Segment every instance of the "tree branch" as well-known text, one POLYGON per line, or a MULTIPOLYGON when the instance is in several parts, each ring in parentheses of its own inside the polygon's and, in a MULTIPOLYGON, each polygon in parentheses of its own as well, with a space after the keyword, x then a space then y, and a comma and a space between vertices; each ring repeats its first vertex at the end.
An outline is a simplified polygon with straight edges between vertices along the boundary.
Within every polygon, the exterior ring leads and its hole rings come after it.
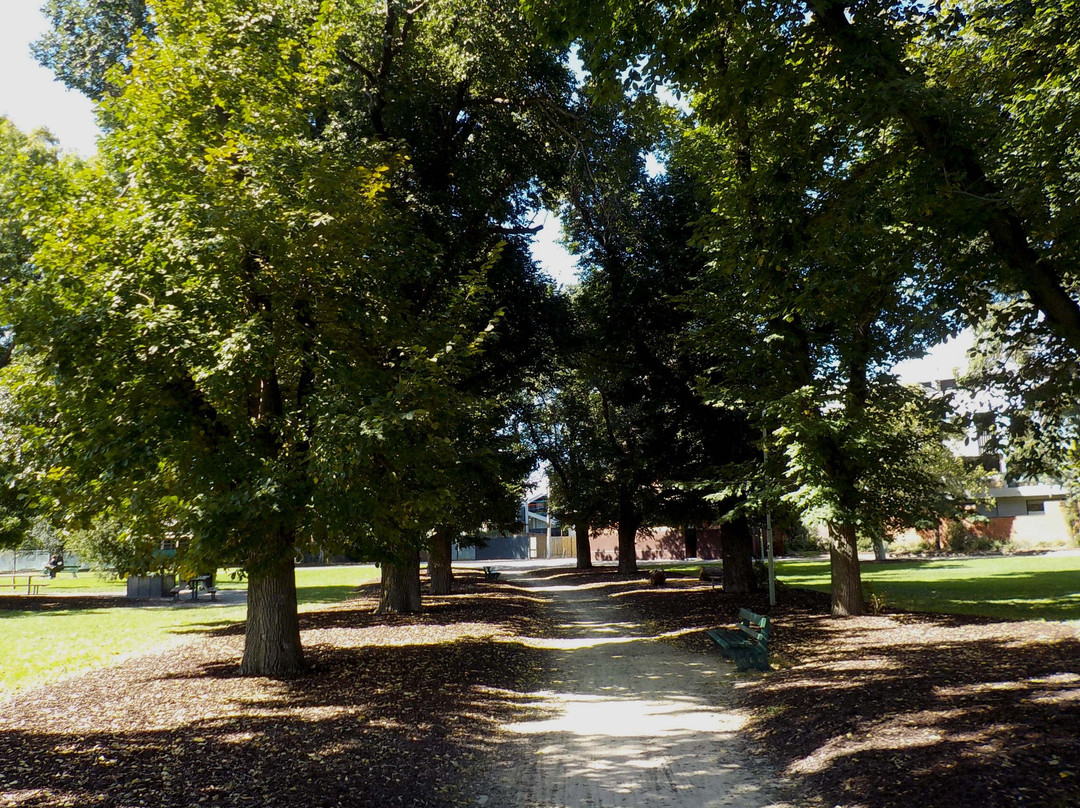
MULTIPOLYGON (((977 209, 981 217, 980 224, 996 254, 1011 271, 1011 278, 1004 279, 1006 286, 1023 290, 1060 336, 1076 350, 1080 350, 1080 307, 1061 283, 1066 274, 1059 262, 1041 254, 1033 247, 1021 215, 1006 199, 1000 188, 987 174, 976 152, 949 120, 926 106, 925 98, 893 89, 890 94, 895 112, 911 129, 919 145, 940 167, 946 181, 957 183, 963 193, 981 202, 977 209)), ((849 19, 842 0, 810 0, 809 5, 814 14, 814 22, 838 50, 841 59, 850 65, 852 73, 868 70, 880 84, 894 88, 911 83, 914 78, 897 56, 888 53, 880 42, 860 34, 849 19)))

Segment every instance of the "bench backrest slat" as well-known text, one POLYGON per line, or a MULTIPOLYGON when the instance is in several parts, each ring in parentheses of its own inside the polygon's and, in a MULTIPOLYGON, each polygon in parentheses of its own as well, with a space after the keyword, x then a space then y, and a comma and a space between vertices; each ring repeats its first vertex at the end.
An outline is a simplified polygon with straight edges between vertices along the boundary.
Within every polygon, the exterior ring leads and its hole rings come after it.
POLYGON ((767 644, 770 631, 770 621, 768 617, 757 614, 745 608, 741 608, 739 614, 739 621, 738 626, 743 633, 763 644, 767 644))

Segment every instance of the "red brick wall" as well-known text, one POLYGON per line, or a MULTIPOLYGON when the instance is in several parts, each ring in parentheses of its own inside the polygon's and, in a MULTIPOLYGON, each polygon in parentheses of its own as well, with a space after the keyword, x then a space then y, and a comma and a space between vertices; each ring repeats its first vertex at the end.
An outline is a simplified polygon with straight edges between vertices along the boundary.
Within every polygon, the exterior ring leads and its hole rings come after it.
MULTIPOLYGON (((681 560, 685 558, 685 542, 680 529, 662 527, 650 529, 638 535, 636 542, 637 559, 642 560, 681 560)), ((618 559, 618 543, 617 530, 607 529, 593 535, 591 539, 592 556, 594 561, 614 561, 618 559)), ((709 560, 721 558, 721 543, 722 527, 700 529, 698 533, 698 557, 709 560)), ((781 556, 784 551, 783 538, 778 534, 774 541, 774 553, 781 556)), ((760 555, 760 543, 755 539, 754 548, 755 555, 760 555)))

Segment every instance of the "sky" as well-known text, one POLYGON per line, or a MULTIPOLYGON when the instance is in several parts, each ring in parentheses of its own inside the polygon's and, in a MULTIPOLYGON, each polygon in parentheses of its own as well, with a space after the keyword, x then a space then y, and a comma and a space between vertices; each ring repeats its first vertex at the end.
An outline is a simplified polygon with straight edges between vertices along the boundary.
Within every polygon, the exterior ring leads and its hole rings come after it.
MULTIPOLYGON (((43 0, 0 0, 3 23, 0 27, 0 114, 6 115, 23 131, 32 131, 41 127, 47 128, 58 138, 62 148, 87 157, 94 153, 97 131, 90 102, 79 93, 69 90, 53 79, 51 72, 37 64, 29 52, 30 43, 40 36, 47 24, 38 9, 43 0)), ((919 382, 953 377, 955 369, 965 367, 963 355, 974 339, 969 331, 936 347, 925 358, 901 363, 894 369, 904 381, 919 382)), ((533 254, 544 270, 560 285, 564 287, 576 281, 575 261, 558 242, 561 230, 555 214, 545 213, 535 223, 545 226, 534 240, 533 254)))
POLYGON ((57 137, 65 150, 88 156, 94 153, 97 130, 89 100, 54 80, 51 72, 37 64, 29 52, 29 45, 46 29, 46 22, 38 8, 45 0, 0 0, 0 15, 4 21, 0 28, 0 113, 5 115, 24 131, 47 128, 57 137))

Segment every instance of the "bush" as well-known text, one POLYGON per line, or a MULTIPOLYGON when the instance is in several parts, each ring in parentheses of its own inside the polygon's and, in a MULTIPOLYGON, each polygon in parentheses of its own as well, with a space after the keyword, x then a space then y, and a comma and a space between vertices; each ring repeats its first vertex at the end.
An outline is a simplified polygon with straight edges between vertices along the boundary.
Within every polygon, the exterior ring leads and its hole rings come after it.
POLYGON ((949 523, 947 538, 947 546, 950 551, 956 553, 974 553, 995 551, 1001 549, 1003 543, 975 529, 962 520, 954 520, 949 523))

